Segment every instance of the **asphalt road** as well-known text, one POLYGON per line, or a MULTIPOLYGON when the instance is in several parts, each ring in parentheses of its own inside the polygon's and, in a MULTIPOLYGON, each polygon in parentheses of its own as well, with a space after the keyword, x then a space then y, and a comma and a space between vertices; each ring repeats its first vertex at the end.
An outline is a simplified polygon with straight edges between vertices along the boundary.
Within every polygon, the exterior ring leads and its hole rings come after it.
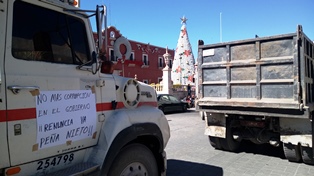
POLYGON ((208 141, 208 137, 204 135, 204 129, 205 125, 199 116, 198 112, 191 110, 189 112, 183 113, 178 113, 166 114, 171 130, 171 137, 166 148, 168 162, 167 176, 314 176, 314 166, 308 165, 301 163, 292 163, 285 159, 282 149, 282 147, 273 147, 269 145, 255 145, 248 142, 243 143, 243 147, 239 153, 235 153, 217 150, 212 147, 208 141))

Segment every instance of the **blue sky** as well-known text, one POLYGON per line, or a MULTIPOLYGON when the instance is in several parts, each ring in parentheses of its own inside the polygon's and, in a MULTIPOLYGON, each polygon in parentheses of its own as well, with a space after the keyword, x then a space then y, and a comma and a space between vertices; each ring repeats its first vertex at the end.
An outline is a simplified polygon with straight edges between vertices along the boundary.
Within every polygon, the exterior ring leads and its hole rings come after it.
POLYGON ((314 40, 314 0, 216 0, 135 0, 81 0, 81 9, 95 9, 96 5, 106 4, 108 11, 108 26, 115 26, 121 33, 121 34, 129 39, 162 47, 168 46, 169 50, 176 48, 180 32, 181 24, 180 18, 184 16, 188 19, 187 24, 187 30, 195 60, 197 57, 197 42, 199 39, 204 40, 205 44, 220 43, 220 14, 221 12, 222 38, 223 42, 253 38, 257 35, 261 37, 295 32, 298 24, 301 24, 306 35, 312 40, 314 40))

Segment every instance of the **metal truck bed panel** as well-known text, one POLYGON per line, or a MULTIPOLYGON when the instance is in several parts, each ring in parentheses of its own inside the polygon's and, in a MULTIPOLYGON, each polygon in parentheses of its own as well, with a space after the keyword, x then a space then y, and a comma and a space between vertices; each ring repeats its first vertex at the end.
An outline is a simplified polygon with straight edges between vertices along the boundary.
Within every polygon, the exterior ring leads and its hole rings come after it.
POLYGON ((308 108, 312 108, 313 98, 313 78, 314 50, 313 43, 303 32, 300 26, 296 33, 259 38, 209 45, 203 45, 203 41, 199 41, 198 60, 198 82, 199 80, 198 102, 200 109, 212 106, 232 106, 243 107, 266 108, 294 109, 299 110, 308 108))

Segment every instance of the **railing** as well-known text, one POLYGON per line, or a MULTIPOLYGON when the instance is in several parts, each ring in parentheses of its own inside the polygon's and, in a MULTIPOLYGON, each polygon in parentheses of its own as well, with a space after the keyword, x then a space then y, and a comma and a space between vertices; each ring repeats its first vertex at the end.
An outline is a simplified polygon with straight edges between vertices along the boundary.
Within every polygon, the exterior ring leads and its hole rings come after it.
POLYGON ((152 87, 158 92, 163 90, 163 85, 159 84, 153 84, 155 83, 149 85, 152 87))
MULTIPOLYGON (((187 85, 173 85, 172 88, 171 94, 176 97, 180 100, 186 97, 188 93, 187 90, 187 85)), ((163 85, 161 84, 156 84, 153 83, 149 85, 155 89, 157 94, 167 93, 171 93, 167 91, 163 91, 163 85)), ((195 86, 191 86, 191 93, 192 97, 194 95, 195 97, 195 86)))
POLYGON ((173 85, 172 90, 175 91, 187 91, 187 85, 173 85))
MULTIPOLYGON (((172 88, 173 91, 187 91, 187 85, 173 85, 172 88)), ((163 85, 161 84, 157 84, 153 83, 149 85, 154 88, 157 92, 160 91, 164 90, 163 89, 163 85)), ((195 86, 191 86, 191 90, 194 91, 195 91, 195 86)))

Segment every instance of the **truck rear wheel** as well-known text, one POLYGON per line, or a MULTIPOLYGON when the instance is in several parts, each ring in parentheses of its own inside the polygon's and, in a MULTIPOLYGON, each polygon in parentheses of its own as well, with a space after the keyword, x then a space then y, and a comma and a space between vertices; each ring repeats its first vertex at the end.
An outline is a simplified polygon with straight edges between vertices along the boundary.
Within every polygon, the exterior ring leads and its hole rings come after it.
POLYGON ((239 150, 240 146, 240 142, 236 141, 231 137, 233 136, 229 137, 227 136, 228 137, 224 139, 222 138, 221 137, 220 141, 222 148, 223 149, 227 151, 235 152, 239 150))
POLYGON ((115 176, 130 175, 145 176, 149 175, 150 176, 158 176, 159 174, 156 160, 153 154, 146 146, 139 144, 132 144, 122 149, 122 150, 118 155, 114 161, 112 165, 108 174, 108 176, 115 176))
POLYGON ((289 161, 294 162, 299 162, 303 159, 302 158, 300 150, 300 147, 298 145, 294 145, 290 143, 283 143, 283 148, 285 156, 289 161))
POLYGON ((213 148, 221 150, 222 148, 220 143, 220 139, 218 137, 208 136, 209 138, 210 143, 213 148))
POLYGON ((312 148, 308 147, 301 146, 301 152, 303 161, 305 164, 309 164, 314 165, 314 161, 313 156, 312 148))
POLYGON ((239 150, 241 141, 235 141, 237 140, 233 139, 233 129, 230 124, 230 122, 227 122, 226 131, 226 138, 220 138, 220 142, 223 149, 227 151, 235 152, 239 150))

